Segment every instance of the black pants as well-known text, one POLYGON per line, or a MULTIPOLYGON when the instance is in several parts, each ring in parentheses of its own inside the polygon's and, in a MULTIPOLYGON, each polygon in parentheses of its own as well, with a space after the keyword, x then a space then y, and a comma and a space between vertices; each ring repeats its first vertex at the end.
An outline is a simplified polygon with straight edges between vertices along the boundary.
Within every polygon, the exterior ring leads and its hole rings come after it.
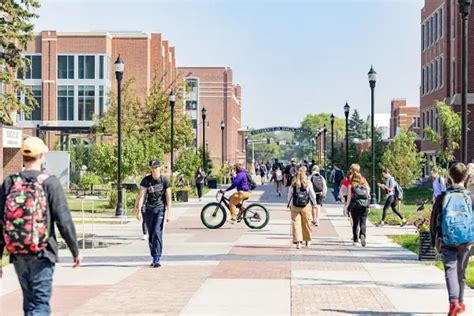
POLYGON ((361 235, 367 236, 366 235, 366 225, 368 214, 368 208, 356 209, 352 209, 351 207, 350 212, 352 219, 353 242, 354 241, 358 241, 361 235))
POLYGON ((199 198, 203 197, 202 196, 203 190, 203 183, 196 183, 197 193, 199 198))
POLYGON ((145 219, 145 211, 144 209, 140 212, 142 212, 142 229, 143 235, 147 235, 148 233, 147 227, 145 219))
POLYGON ((163 233, 165 217, 165 209, 161 208, 146 208, 145 215, 144 217, 149 235, 149 243, 150 253, 152 257, 161 257, 163 246, 163 233))
POLYGON ((385 221, 388 209, 391 207, 393 211, 399 218, 403 220, 403 216, 402 215, 397 209, 397 200, 394 195, 392 195, 387 198, 387 199, 384 206, 383 211, 382 221, 385 221))

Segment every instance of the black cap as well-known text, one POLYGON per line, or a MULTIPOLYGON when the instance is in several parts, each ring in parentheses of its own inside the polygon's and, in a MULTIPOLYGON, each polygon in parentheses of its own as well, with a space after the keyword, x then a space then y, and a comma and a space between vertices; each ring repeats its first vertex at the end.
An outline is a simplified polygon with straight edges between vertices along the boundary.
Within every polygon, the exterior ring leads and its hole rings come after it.
POLYGON ((149 167, 152 168, 156 168, 161 166, 161 162, 158 160, 150 160, 149 163, 149 167))

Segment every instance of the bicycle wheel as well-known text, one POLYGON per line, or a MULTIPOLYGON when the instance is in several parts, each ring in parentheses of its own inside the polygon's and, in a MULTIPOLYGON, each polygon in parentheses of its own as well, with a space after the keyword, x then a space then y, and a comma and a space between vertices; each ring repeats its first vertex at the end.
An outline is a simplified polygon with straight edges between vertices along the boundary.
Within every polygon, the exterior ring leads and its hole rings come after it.
POLYGON ((244 215, 244 221, 247 226, 252 229, 261 229, 265 227, 268 223, 269 221, 269 213, 268 211, 263 205, 259 204, 250 204, 246 209, 244 215))
POLYGON ((204 206, 201 212, 201 220, 204 225, 205 226, 210 229, 217 229, 223 226, 226 220, 227 215, 225 210, 221 204, 213 202, 204 206))

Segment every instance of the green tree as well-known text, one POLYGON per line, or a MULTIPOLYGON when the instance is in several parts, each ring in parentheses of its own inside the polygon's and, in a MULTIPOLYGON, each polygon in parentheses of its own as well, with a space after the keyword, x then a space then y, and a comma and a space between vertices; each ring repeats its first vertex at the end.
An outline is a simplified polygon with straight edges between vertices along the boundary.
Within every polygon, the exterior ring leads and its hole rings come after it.
POLYGON ((0 23, 2 30, 0 33, 0 51, 4 51, 0 60, 0 82, 6 84, 8 87, 0 99, 0 124, 11 125, 15 122, 16 113, 22 110, 28 116, 34 108, 38 105, 30 88, 17 78, 18 72, 25 74, 31 62, 21 54, 26 49, 29 42, 33 40, 34 36, 34 26, 30 20, 39 17, 33 11, 40 7, 39 1, 35 0, 4 0, 0 2, 0 11, 4 15, 0 19, 0 23), (18 94, 24 95, 26 99, 24 103, 18 98, 18 94))
POLYGON ((188 184, 193 182, 195 174, 197 170, 201 165, 201 160, 200 156, 196 153, 195 148, 190 147, 182 151, 179 156, 176 162, 175 166, 175 170, 184 176, 188 184))
POLYGON ((266 162, 272 160, 276 158, 280 158, 282 154, 281 147, 275 143, 273 142, 274 143, 266 144, 255 144, 254 146, 255 150, 255 154, 254 154, 256 163, 257 162, 263 161, 266 162))
POLYGON ((404 128, 387 146, 381 158, 381 164, 382 168, 386 168, 397 180, 402 187, 410 185, 416 182, 422 176, 422 166, 424 162, 423 154, 418 151, 415 141, 417 134, 404 128))
MULTIPOLYGON (((206 166, 205 170, 204 170, 207 175, 211 175, 214 167, 213 164, 210 154, 209 150, 206 150, 205 153, 206 166)), ((203 146, 200 146, 199 149, 199 157, 204 157, 203 156, 203 146)), ((202 160, 201 163, 202 165, 202 160)), ((199 158, 201 159, 203 158, 199 158)))
POLYGON ((349 133, 350 139, 357 139, 362 140, 366 139, 367 129, 367 122, 363 119, 361 118, 357 109, 355 109, 352 114, 349 120, 349 133))
MULTIPOLYGON (((330 132, 331 124, 330 119, 331 113, 321 113, 319 114, 310 114, 306 115, 301 123, 301 128, 307 129, 311 131, 313 135, 316 135, 317 131, 323 128, 324 124, 326 125, 328 132, 328 138, 329 140, 331 135, 330 132)), ((341 140, 341 141, 345 139, 345 119, 343 118, 335 117, 334 126, 335 139, 341 140)))
POLYGON ((440 162, 445 165, 449 162, 455 159, 454 153, 459 147, 459 143, 461 139, 461 116, 457 113, 456 113, 452 107, 443 102, 438 101, 436 107, 437 110, 442 132, 438 132, 427 126, 424 131, 428 139, 433 143, 440 146, 437 152, 440 162))
MULTIPOLYGON (((372 172, 372 151, 370 147, 368 150, 363 151, 350 160, 352 164, 352 162, 356 162, 360 164, 362 173, 367 178, 370 184, 370 180, 372 172)), ((375 139, 374 144, 375 142, 376 164, 376 168, 375 173, 376 179, 381 179, 381 173, 382 169, 381 164, 378 163, 383 155, 384 151, 384 145, 383 147, 382 137, 383 133, 381 129, 377 128, 375 131, 375 139)), ((353 150, 355 151, 355 145, 353 150)))
POLYGON ((70 150, 69 148, 72 170, 72 174, 71 181, 74 183, 78 183, 80 179, 80 173, 82 166, 86 166, 90 170, 91 158, 91 151, 90 147, 87 147, 81 139, 78 139, 75 146, 70 140, 69 146, 70 150))

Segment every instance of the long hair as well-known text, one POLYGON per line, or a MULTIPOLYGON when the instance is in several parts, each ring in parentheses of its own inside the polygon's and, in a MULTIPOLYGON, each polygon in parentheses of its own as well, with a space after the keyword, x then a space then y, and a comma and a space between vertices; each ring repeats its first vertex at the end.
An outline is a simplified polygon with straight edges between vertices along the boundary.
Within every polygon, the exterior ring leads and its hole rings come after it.
POLYGON ((366 186, 368 189, 369 187, 367 180, 358 172, 353 172, 350 180, 351 182, 351 186, 354 187, 361 185, 366 186))
POLYGON ((307 168, 304 166, 303 166, 298 169, 297 173, 294 178, 292 184, 294 186, 298 189, 302 188, 306 188, 308 185, 307 168))

